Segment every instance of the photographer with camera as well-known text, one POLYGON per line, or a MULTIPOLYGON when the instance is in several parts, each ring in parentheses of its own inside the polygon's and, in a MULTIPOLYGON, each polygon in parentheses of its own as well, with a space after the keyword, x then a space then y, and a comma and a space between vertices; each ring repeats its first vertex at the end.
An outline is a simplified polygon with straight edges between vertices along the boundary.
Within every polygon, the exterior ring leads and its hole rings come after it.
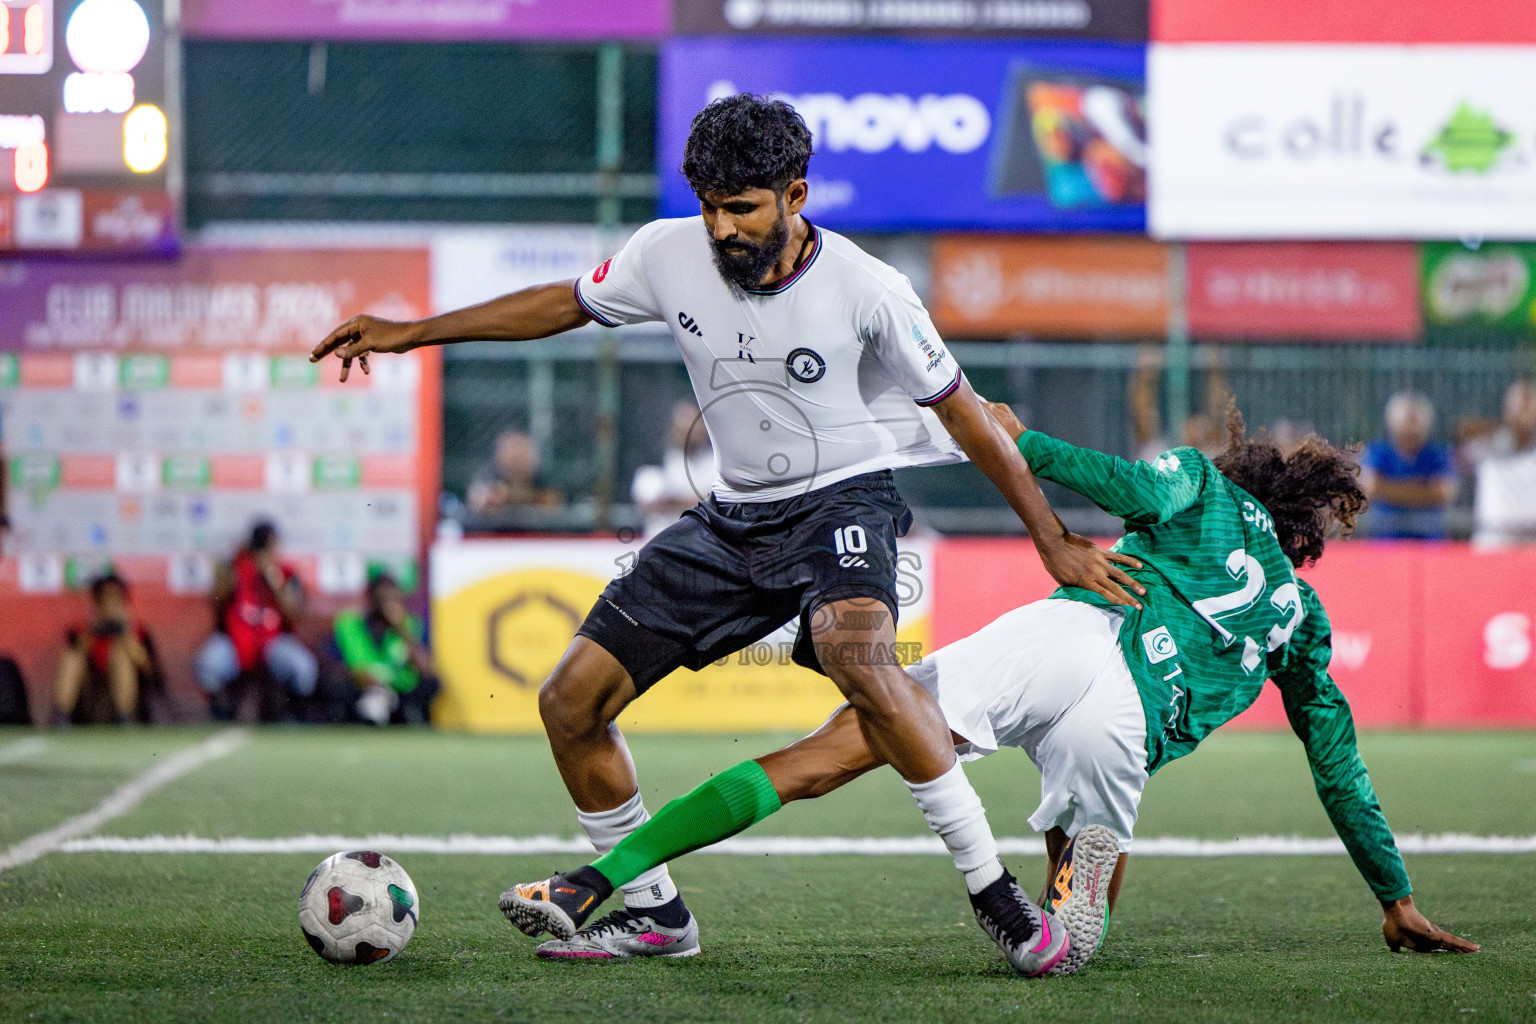
POLYGON ((100 722, 107 716, 98 710, 105 702, 98 696, 104 691, 110 701, 110 720, 115 724, 150 721, 146 695, 159 689, 162 679, 150 633, 132 611, 127 584, 111 570, 91 583, 91 618, 66 630, 67 645, 55 679, 53 725, 60 726, 100 722))

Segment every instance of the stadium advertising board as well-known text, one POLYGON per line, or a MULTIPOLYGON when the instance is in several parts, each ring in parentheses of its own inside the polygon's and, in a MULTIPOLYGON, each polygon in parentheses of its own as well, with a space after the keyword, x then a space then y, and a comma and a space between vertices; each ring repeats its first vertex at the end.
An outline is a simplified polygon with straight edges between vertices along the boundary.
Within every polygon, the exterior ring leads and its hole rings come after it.
POLYGON ((1144 224, 1143 47, 1120 44, 1023 43, 828 39, 805 40, 682 38, 663 43, 659 69, 661 209, 664 216, 697 215, 697 200, 678 171, 691 119, 709 100, 742 91, 772 94, 793 103, 816 135, 808 216, 835 229, 939 228, 1140 231, 1144 224))
POLYGON ((1230 45, 1154 44, 1149 55, 1150 121, 1155 125, 1150 148, 1149 224, 1153 235, 1166 238, 1527 238, 1536 236, 1536 109, 1528 100, 1536 90, 1536 47, 1492 46, 1230 45))
POLYGON ((796 33, 982 35, 1042 38, 1096 38, 1143 42, 1148 36, 1148 4, 1144 0, 861 0, 674 0, 674 30, 681 34, 792 34, 796 33))
POLYGON ((1532 43, 1536 43, 1536 19, 1532 18, 1529 0, 1480 0, 1476 3, 1449 6, 1441 0, 1296 0, 1285 3, 1257 3, 1252 0, 1158 0, 1152 12, 1152 36, 1156 41, 1183 42, 1532 43))
POLYGON ((1413 243, 1347 242, 1343 243, 1193 243, 1186 247, 1187 312, 1190 332, 1198 338, 1216 340, 1269 339, 1360 341, 1370 340, 1415 341, 1422 331, 1418 298, 1419 254, 1413 243))
POLYGON ((444 0, 183 0, 185 34, 202 38, 325 40, 383 40, 404 42, 485 41, 525 39, 576 40, 656 37, 666 32, 670 18, 666 0, 444 0))
POLYGON ((229 555, 257 517, 274 518, 310 583, 322 593, 349 594, 360 590, 370 563, 380 563, 412 582, 435 507, 440 461, 439 363, 435 349, 377 362, 372 373, 339 385, 335 365, 308 363, 308 350, 346 315, 364 311, 394 318, 420 317, 430 309, 426 250, 308 250, 193 250, 181 261, 146 263, 0 263, 0 399, 5 411, 14 584, 23 594, 47 594, 83 583, 108 561, 131 560, 138 576, 176 592, 198 593, 211 581, 212 560, 229 555))
POLYGON ((1432 339, 1440 335, 1452 339, 1470 335, 1524 337, 1536 336, 1536 244, 1497 243, 1471 248, 1459 243, 1428 243, 1423 246, 1423 304, 1432 339))
MULTIPOLYGON (((633 563, 639 544, 610 540, 473 540, 435 543, 430 561, 435 649, 445 689, 434 709, 434 721, 444 726, 478 732, 542 732, 537 692, 609 579, 633 563)), ((795 633, 792 625, 697 673, 681 669, 659 683, 620 717, 620 725, 629 730, 704 732, 813 728, 843 701, 831 680, 789 661, 795 633)), ((895 655, 906 665, 928 652, 932 543, 916 540, 900 544, 896 594, 901 605, 895 655)))
POLYGON ((172 121, 176 114, 166 70, 180 42, 166 24, 163 0, 0 0, 0 250, 111 253, 171 253, 177 246, 177 222, 170 187, 178 157, 172 121))
POLYGON ((1161 336, 1167 325, 1168 250, 1157 243, 1135 238, 1049 238, 989 235, 951 235, 937 237, 933 243, 930 308, 937 328, 954 339, 1006 337, 1019 334, 1072 338, 1161 336))

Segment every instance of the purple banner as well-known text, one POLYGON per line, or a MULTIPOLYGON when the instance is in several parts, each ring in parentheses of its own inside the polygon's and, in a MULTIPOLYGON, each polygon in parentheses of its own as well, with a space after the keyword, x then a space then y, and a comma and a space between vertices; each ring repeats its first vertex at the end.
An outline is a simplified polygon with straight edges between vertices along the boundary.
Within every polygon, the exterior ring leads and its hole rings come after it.
POLYGON ((655 38, 665 34, 671 25, 667 0, 260 0, 184 0, 184 34, 193 38, 364 41, 487 41, 537 39, 580 40, 655 38))

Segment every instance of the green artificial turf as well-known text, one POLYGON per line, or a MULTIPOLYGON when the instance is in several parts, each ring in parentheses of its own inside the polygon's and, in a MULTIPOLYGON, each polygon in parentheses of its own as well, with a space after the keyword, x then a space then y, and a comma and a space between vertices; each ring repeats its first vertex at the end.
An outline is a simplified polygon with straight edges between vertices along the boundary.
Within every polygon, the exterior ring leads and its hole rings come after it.
MULTIPOLYGON (((572 858, 402 855, 421 893, 421 926, 407 951, 385 966, 340 969, 319 961, 298 934, 295 896, 318 855, 206 855, 58 853, 0 875, 0 1022, 279 1021, 851 1021, 1379 1021, 1536 1022, 1536 855, 1410 856, 1420 906, 1436 921, 1485 944, 1476 957, 1390 955, 1381 941, 1376 905, 1345 857, 1134 858, 1107 944, 1080 976, 1029 982, 1013 976, 973 922, 954 870, 940 857, 690 857, 674 873, 701 923, 704 954, 689 961, 543 964, 495 911, 495 895, 512 881, 538 878, 572 858)), ((291 836, 310 832, 572 836, 576 824, 541 740, 300 729, 262 732, 231 756, 193 771, 100 830, 109 835, 291 836)), ((1536 833, 1536 735, 1506 734, 1369 734, 1361 742, 1389 816, 1400 832, 1536 833)), ((1329 835, 1296 741, 1288 736, 1223 734, 1152 781, 1137 836, 1329 835)), ((88 808, 119 783, 208 733, 79 731, 51 738, 41 754, 0 767, 0 826, 7 844, 88 808)), ((882 771, 819 803, 793 806, 760 826, 757 835, 919 835, 924 827, 898 779, 882 771)), ((707 774, 774 745, 780 737, 634 737, 647 799, 653 808, 707 774)), ((1023 755, 1007 751, 968 767, 1000 835, 1024 835, 1039 783, 1023 755)), ((1036 889, 1040 864, 1011 865, 1036 889)), ((0 748, 26 734, 0 730, 0 748)))

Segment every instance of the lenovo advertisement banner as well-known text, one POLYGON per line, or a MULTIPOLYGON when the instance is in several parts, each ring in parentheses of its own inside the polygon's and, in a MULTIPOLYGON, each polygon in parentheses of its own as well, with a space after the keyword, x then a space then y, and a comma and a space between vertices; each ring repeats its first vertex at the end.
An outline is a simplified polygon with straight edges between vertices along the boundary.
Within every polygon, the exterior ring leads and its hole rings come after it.
POLYGON ((658 37, 668 29, 668 0, 258 0, 183 0, 185 35, 202 38, 425 42, 518 40, 522 39, 585 40, 658 37))
POLYGON ((1422 332, 1418 298, 1419 254, 1413 243, 1363 242, 1359 243, 1192 243, 1186 247, 1187 312, 1190 332, 1197 338, 1213 340, 1286 339, 1317 341, 1415 341, 1422 332))
POLYGON ((1151 140, 1149 222, 1153 235, 1169 238, 1514 239, 1536 237, 1536 105, 1536 47, 1495 46, 1219 45, 1155 44, 1149 58, 1151 140))
POLYGON ((1140 231, 1144 224, 1146 150, 1142 92, 1144 49, 1136 46, 836 39, 801 40, 686 38, 663 43, 659 68, 661 212, 668 216, 696 215, 698 203, 679 171, 691 118, 711 99, 744 91, 775 95, 795 105, 814 133, 817 153, 810 165, 809 217, 834 229, 968 228, 1061 231, 1140 231))
POLYGON ((994 235, 939 236, 933 242, 930 309, 939 330, 954 339, 1006 337, 1021 334, 1058 338, 1132 338, 1161 337, 1167 326, 1167 248, 1139 238, 1048 238, 994 235))
POLYGON ((1041 38, 1095 38, 1143 42, 1148 36, 1148 0, 918 0, 674 0, 674 30, 680 34, 789 34, 798 33, 892 35, 983 35, 1041 38))

